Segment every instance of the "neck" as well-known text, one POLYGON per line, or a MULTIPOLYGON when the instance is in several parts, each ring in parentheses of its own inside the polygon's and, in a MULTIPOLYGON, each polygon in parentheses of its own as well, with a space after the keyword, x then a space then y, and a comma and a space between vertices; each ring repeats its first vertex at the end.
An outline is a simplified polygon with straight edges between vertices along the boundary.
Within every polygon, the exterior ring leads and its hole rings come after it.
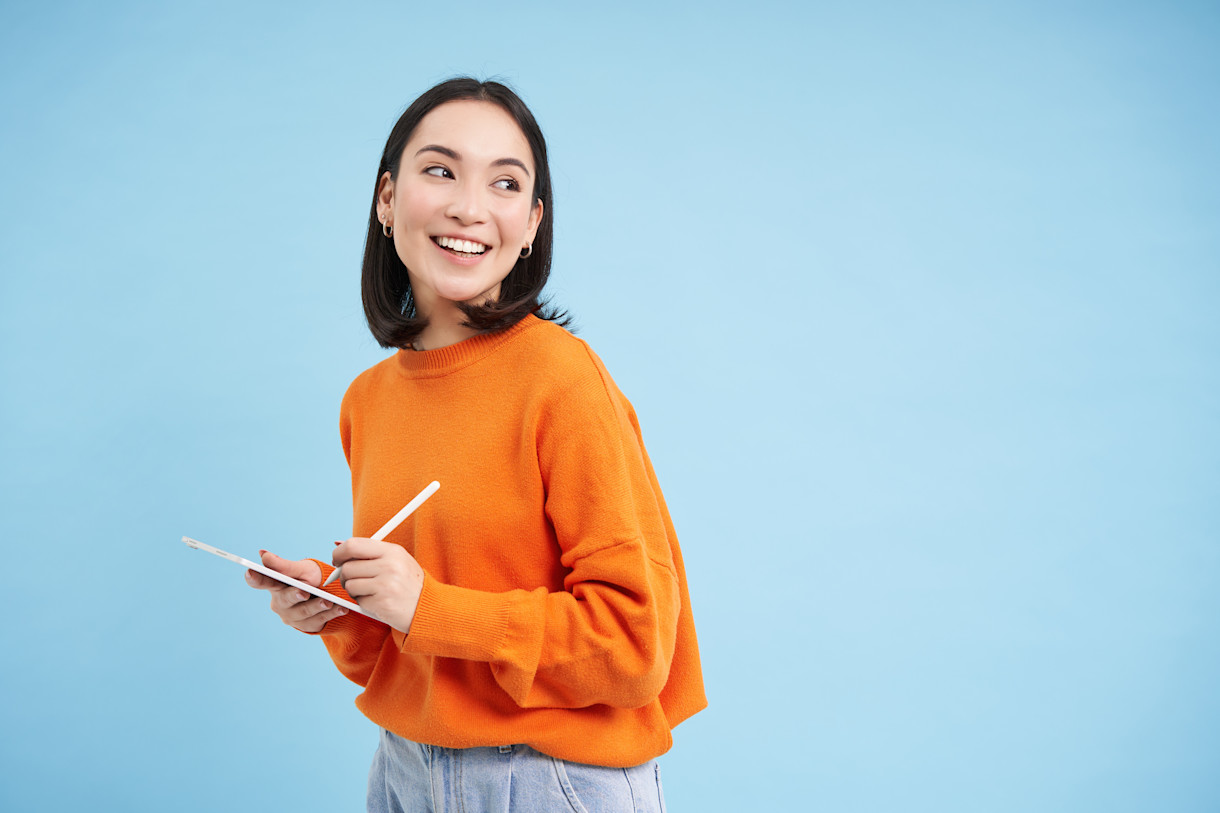
MULTIPOLYGON (((416 310, 428 320, 428 325, 411 345, 415 350, 435 350, 455 344, 477 335, 478 331, 463 325, 466 317, 456 302, 436 297, 429 302, 422 302, 417 297, 416 310)), ((496 296, 499 290, 499 285, 472 301, 485 301, 496 296)))
POLYGON ((477 335, 478 331, 462 325, 466 315, 453 303, 447 303, 449 307, 436 308, 426 315, 429 323, 412 344, 414 350, 435 350, 455 344, 477 335))
POLYGON ((430 324, 412 343, 411 348, 419 351, 440 349, 460 342, 479 334, 475 330, 459 326, 434 326, 430 324))

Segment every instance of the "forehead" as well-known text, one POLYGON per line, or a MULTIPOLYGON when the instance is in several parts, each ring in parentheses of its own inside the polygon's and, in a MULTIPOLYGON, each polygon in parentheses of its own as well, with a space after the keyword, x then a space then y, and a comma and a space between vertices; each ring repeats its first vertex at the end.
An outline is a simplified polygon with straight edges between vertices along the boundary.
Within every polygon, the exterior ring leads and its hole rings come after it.
POLYGON ((521 161, 533 172, 532 152, 522 130, 510 114, 498 105, 485 101, 462 100, 442 104, 425 115, 414 131, 404 150, 404 157, 410 160, 422 146, 434 145, 445 147, 460 154, 464 162, 488 163, 503 158, 515 158, 521 161))

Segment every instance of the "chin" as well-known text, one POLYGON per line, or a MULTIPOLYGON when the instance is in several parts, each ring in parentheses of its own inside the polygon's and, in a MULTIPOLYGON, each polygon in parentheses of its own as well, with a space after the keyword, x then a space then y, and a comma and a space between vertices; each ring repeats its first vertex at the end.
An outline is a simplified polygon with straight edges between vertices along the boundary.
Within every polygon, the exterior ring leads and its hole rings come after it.
POLYGON ((449 286, 436 290, 439 296, 452 302, 479 302, 497 296, 499 292, 499 283, 489 287, 461 285, 449 286))
POLYGON ((471 303, 480 301, 487 298, 485 292, 480 291, 478 292, 471 291, 450 290, 446 291, 438 291, 438 296, 444 300, 453 303, 471 303))

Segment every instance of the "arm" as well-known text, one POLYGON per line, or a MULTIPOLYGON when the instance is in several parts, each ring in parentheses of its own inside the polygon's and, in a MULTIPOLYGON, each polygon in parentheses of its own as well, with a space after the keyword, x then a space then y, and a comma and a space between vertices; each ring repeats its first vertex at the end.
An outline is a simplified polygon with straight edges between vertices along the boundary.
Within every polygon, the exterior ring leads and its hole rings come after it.
MULTIPOLYGON (((351 614, 344 608, 253 571, 247 571, 246 580, 251 587, 268 590, 271 595, 271 608, 284 623, 308 634, 320 634, 340 671, 350 679, 362 686, 366 685, 389 628, 360 614, 351 614)), ((263 565, 318 587, 334 568, 329 565, 310 559, 295 561, 287 560, 266 551, 260 551, 263 565)), ((352 600, 336 583, 323 589, 341 598, 352 600)))
MULTIPOLYGON (((348 613, 330 620, 321 630, 319 634, 335 665, 343 675, 362 687, 366 686, 379 657, 385 640, 390 633, 390 626, 357 613, 348 613)), ((337 582, 322 588, 329 593, 348 600, 356 600, 337 582)), ((335 568, 331 565, 314 560, 310 560, 319 567, 323 582, 335 568)))
MULTIPOLYGON (((349 613, 332 618, 318 632, 336 666, 342 674, 362 687, 367 685, 390 629, 386 624, 356 613, 349 613)), ((355 382, 344 395, 340 410, 340 434, 343 451, 350 468, 352 440, 351 392, 355 382)), ((328 578, 335 568, 330 564, 315 560, 307 560, 318 569, 320 583, 328 578)), ((354 600, 339 583, 332 583, 322 589, 340 598, 354 600)))
POLYGON ((608 575, 592 562, 573 573, 571 592, 523 591, 488 593, 442 584, 427 576, 410 634, 400 638, 402 651, 489 662, 497 683, 522 707, 578 708, 601 704, 624 708, 638 708, 656 699, 667 680, 673 652, 678 605, 675 578, 662 567, 646 566, 641 573, 646 592, 600 581, 608 575))
POLYGON ((404 652, 488 662, 497 683, 522 707, 582 707, 597 704, 634 708, 655 700, 667 679, 674 649, 680 596, 663 506, 649 478, 646 455, 628 405, 594 357, 596 375, 584 376, 546 408, 533 426, 546 497, 545 505, 564 570, 563 590, 550 592, 545 588, 492 593, 443 584, 426 574, 409 634, 393 636, 404 652))

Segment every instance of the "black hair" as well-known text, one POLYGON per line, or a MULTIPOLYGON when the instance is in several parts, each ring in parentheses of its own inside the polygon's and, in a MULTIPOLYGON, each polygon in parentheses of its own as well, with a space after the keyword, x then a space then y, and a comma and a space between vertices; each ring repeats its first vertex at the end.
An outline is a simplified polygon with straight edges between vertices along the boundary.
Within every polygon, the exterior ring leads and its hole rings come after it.
POLYGON ((570 320, 565 313, 555 310, 539 298, 549 276, 552 258, 554 204, 544 135, 529 109, 512 89, 497 82, 458 77, 440 83, 419 96, 398 119, 387 140, 378 168, 362 265, 362 301, 370 331, 382 347, 408 348, 427 325, 427 319, 417 314, 407 271, 389 238, 384 235, 377 213, 377 199, 382 176, 388 171, 392 180, 397 179, 401 155, 417 126, 428 113, 443 104, 454 101, 486 101, 501 107, 517 122, 530 147, 535 168, 532 205, 543 204, 542 215, 529 256, 518 260, 501 284, 498 299, 480 304, 458 303, 465 316, 464 326, 483 332, 506 329, 532 313, 566 326, 570 320))

